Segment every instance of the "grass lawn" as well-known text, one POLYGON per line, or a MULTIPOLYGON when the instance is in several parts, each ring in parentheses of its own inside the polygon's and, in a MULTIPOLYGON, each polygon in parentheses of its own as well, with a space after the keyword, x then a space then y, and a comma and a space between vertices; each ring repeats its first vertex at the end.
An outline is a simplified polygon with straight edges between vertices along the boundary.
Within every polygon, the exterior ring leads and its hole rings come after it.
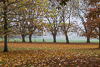
MULTIPOLYGON (((86 40, 87 39, 69 39, 69 42, 84 42, 85 44, 86 40)), ((18 38, 9 38, 9 42, 22 42, 22 39, 18 38)), ((32 42, 43 42, 43 38, 32 38, 32 42)), ((45 42, 53 42, 53 39, 48 38, 44 38, 45 42)), ((100 40, 93 39, 89 40, 92 42, 90 43, 98 43, 99 41, 100 40)), ((64 39, 59 39, 61 38, 55 40, 58 42, 66 42, 66 40, 64 39)), ((29 42, 29 38, 25 38, 25 41, 28 42, 29 42)), ((0 38, 0 41, 4 41, 4 39, 0 38)))
POLYGON ((8 46, 9 52, 3 52, 3 47, 4 43, 0 43, 0 67, 100 67, 100 49, 98 49, 99 45, 97 44, 64 44, 56 43, 58 44, 54 43, 8 43, 8 46))

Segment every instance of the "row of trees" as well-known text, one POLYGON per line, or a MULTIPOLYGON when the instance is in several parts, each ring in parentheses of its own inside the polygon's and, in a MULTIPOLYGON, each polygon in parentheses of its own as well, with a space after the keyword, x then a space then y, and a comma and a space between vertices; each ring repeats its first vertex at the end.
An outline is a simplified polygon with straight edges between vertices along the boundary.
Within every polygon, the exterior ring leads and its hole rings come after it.
POLYGON ((89 11, 85 17, 86 18, 87 18, 85 23, 84 21, 84 25, 87 29, 88 30, 86 34, 84 34, 88 37, 95 38, 99 39, 99 49, 100 47, 100 1, 98 0, 94 0, 96 1, 92 1, 88 4, 91 4, 91 6, 89 10, 89 11))
POLYGON ((55 43, 56 41, 56 37, 58 33, 58 32, 62 32, 65 35, 66 39, 66 43, 69 43, 68 33, 70 32, 75 33, 79 34, 77 35, 86 36, 87 38, 87 43, 90 43, 90 38, 98 38, 99 35, 97 35, 100 31, 98 31, 99 27, 98 24, 100 21, 100 16, 99 18, 100 12, 99 7, 99 0, 80 0, 49 0, 51 1, 45 0, 11 0, 8 1, 4 0, 0 0, 0 20, 1 18, 0 25, 0 30, 1 36, 4 36, 4 50, 5 52, 8 51, 7 48, 7 36, 11 37, 13 35, 21 35, 22 37, 22 42, 25 42, 25 36, 28 35, 29 35, 29 40, 30 44, 32 42, 31 39, 32 35, 35 31, 39 31, 40 35, 41 34, 46 31, 50 32, 52 35, 55 43), (71 19, 73 18, 80 18, 82 21, 81 26, 82 24, 82 29, 78 22, 72 21, 71 19), (95 23, 95 27, 94 25, 95 23))

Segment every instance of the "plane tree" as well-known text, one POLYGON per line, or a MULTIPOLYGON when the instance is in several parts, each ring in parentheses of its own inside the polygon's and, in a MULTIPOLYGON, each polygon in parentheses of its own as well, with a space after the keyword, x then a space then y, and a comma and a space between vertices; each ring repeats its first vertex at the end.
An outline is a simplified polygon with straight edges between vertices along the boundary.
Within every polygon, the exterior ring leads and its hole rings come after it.
MULTIPOLYGON (((96 4, 95 5, 92 5, 92 7, 89 10, 88 14, 85 16, 87 18, 87 21, 84 24, 88 30, 89 30, 88 33, 85 35, 90 36, 91 38, 96 38, 99 39, 99 48, 100 48, 100 3, 96 1, 96 4)), ((92 4, 93 4, 93 1, 92 4)), ((90 2, 91 3, 91 2, 90 2)))
POLYGON ((44 27, 42 26, 44 25, 43 20, 43 15, 42 8, 45 2, 43 1, 31 0, 33 1, 29 1, 27 2, 28 4, 26 7, 27 11, 25 14, 27 14, 27 19, 26 23, 28 31, 29 39, 29 43, 32 43, 32 38, 31 40, 32 34, 36 31, 34 30, 38 30, 42 32, 44 27), (30 3, 31 4, 29 4, 29 3, 30 3), (34 6, 35 6, 35 7, 34 8, 34 6))
POLYGON ((19 8, 24 6, 24 2, 26 1, 14 0, 8 0, 10 1, 6 0, 2 0, 0 3, 1 4, 0 9, 2 9, 1 13, 0 11, 0 15, 2 18, 0 19, 3 19, 3 22, 0 22, 3 24, 4 30, 3 29, 4 34, 3 32, 4 38, 4 52, 8 52, 7 43, 7 38, 8 32, 13 32, 11 30, 11 27, 13 26, 10 26, 11 24, 14 20, 14 17, 15 19, 18 14, 16 11, 18 11, 19 8), (18 4, 18 5, 17 6, 17 4, 18 4), (10 31, 9 31, 9 30, 10 30, 10 31))
MULTIPOLYGON (((72 12, 71 14, 72 16, 73 17, 77 19, 80 19, 82 23, 81 24, 78 20, 78 23, 77 20, 75 21, 77 25, 76 25, 79 29, 78 28, 79 31, 77 33, 78 35, 83 36, 82 32, 83 33, 87 33, 88 30, 85 28, 84 23, 86 20, 84 16, 86 16, 88 11, 88 6, 89 8, 88 3, 84 2, 86 1, 80 0, 70 0, 71 2, 70 6, 72 7, 70 7, 72 12), (84 5, 84 6, 83 7, 83 5, 84 5)), ((86 43, 90 43, 90 37, 86 37, 87 39, 86 43)), ((86 36, 85 34, 84 36, 86 36)))
POLYGON ((85 35, 92 37, 90 38, 95 38, 99 39, 99 28, 100 16, 99 18, 100 13, 100 9, 96 8, 91 8, 90 7, 89 12, 86 17, 87 19, 87 20, 84 24, 86 27, 87 28, 89 29, 88 33, 85 35))
POLYGON ((58 3, 57 1, 52 2, 54 1, 48 1, 48 2, 43 9, 45 14, 46 24, 46 29, 49 33, 50 31, 50 33, 53 37, 53 41, 55 44, 56 40, 56 37, 59 30, 59 22, 60 24, 59 19, 59 13, 57 8, 56 10, 58 3))
POLYGON ((72 24, 73 26, 74 27, 75 27, 74 24, 70 23, 70 20, 69 23, 67 21, 69 18, 71 14, 71 12, 69 11, 72 11, 67 9, 70 8, 67 6, 69 6, 67 2, 71 0, 50 0, 51 4, 51 7, 52 8, 49 8, 48 9, 46 13, 46 17, 49 23, 47 23, 48 27, 48 31, 51 31, 51 33, 53 36, 54 42, 56 42, 56 36, 59 31, 60 28, 61 30, 65 36, 66 38, 66 43, 69 43, 68 35, 69 29, 71 33, 71 31, 77 31, 74 29, 76 28, 72 28, 72 24), (51 16, 50 16, 50 12, 51 13, 51 16), (51 12, 50 11, 50 9, 51 9, 51 12), (54 11, 55 11, 55 13, 53 12, 54 11), (52 10, 53 9, 53 11, 52 10))
POLYGON ((61 30, 65 36, 66 38, 66 43, 69 43, 68 33, 72 33, 70 32, 74 33, 77 32, 78 28, 76 23, 72 21, 71 20, 72 16, 73 18, 73 13, 75 13, 74 9, 73 8, 73 1, 69 0, 67 0, 69 1, 62 4, 58 4, 61 6, 58 7, 59 11, 60 19, 60 24, 61 30), (65 5, 65 3, 66 3, 66 4, 65 5))
MULTIPOLYGON (((16 25, 16 29, 19 29, 17 30, 16 31, 16 35, 21 35, 22 39, 22 42, 25 42, 25 36, 28 35, 29 35, 29 42, 32 42, 31 39, 33 33, 38 27, 35 25, 37 25, 42 22, 38 21, 40 22, 38 23, 37 20, 41 20, 42 19, 36 19, 40 17, 37 16, 39 16, 40 10, 36 10, 41 8, 36 8, 40 6, 38 5, 41 3, 37 2, 37 0, 32 1, 34 0, 30 0, 28 1, 24 1, 24 6, 19 8, 19 10, 13 12, 19 13, 15 16, 11 16, 9 17, 14 17, 14 18, 10 19, 14 21, 10 21, 15 25, 16 25), (36 7, 33 7, 34 6, 36 7)), ((15 4, 21 6, 21 2, 19 5, 19 3, 15 4)), ((42 29, 44 27, 40 28, 42 29)), ((42 26, 39 26, 39 28, 40 27, 42 26)))

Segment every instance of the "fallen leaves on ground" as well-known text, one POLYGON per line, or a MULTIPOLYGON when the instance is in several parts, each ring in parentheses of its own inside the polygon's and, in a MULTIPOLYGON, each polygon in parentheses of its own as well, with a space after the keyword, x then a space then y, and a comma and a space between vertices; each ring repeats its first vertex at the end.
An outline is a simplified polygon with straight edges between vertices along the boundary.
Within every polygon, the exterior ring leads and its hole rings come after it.
POLYGON ((45 44, 29 43, 8 43, 9 51, 10 52, 2 52, 3 48, 3 43, 0 43, 0 67, 100 67, 100 49, 96 49, 94 48, 98 48, 98 44, 45 44))

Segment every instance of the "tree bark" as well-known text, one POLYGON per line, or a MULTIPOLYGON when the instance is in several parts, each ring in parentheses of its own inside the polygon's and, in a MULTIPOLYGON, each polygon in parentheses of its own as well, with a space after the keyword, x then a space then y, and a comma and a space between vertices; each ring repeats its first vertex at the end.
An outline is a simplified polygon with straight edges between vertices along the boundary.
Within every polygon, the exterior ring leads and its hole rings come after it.
POLYGON ((66 33, 66 43, 69 43, 68 35, 66 33))
POLYGON ((90 37, 87 37, 87 42, 85 43, 90 43, 90 37))
POLYGON ((53 34, 53 42, 56 43, 56 36, 57 35, 53 34))
POLYGON ((100 47, 100 21, 99 23, 99 49, 100 47))
POLYGON ((22 34, 22 42, 25 42, 25 34, 22 34))
POLYGON ((4 52, 8 52, 7 43, 7 35, 4 35, 4 52))
MULTIPOLYGON (((90 36, 85 35, 87 36, 87 42, 85 43, 90 43, 90 36)), ((89 30, 86 29, 86 26, 85 28, 86 34, 87 34, 89 30)))
POLYGON ((4 17, 4 52, 8 52, 7 43, 7 13, 6 15, 7 11, 7 7, 5 3, 7 2, 4 0, 3 1, 4 7, 3 8, 4 12, 3 16, 4 15, 3 19, 4 17))
MULTIPOLYGON (((84 26, 85 31, 86 35, 88 31, 85 25, 84 24, 85 21, 84 20, 82 16, 81 16, 79 11, 78 10, 79 17, 80 17, 82 21, 84 26)), ((90 43, 90 37, 87 37, 87 42, 85 43, 90 43)))
MULTIPOLYGON (((85 43, 90 43, 90 35, 89 37, 87 36, 87 42, 85 43)), ((85 30, 87 35, 87 32, 88 33, 86 28, 85 30)))
POLYGON ((32 43, 31 36, 32 38, 32 34, 29 34, 29 43, 32 43))

